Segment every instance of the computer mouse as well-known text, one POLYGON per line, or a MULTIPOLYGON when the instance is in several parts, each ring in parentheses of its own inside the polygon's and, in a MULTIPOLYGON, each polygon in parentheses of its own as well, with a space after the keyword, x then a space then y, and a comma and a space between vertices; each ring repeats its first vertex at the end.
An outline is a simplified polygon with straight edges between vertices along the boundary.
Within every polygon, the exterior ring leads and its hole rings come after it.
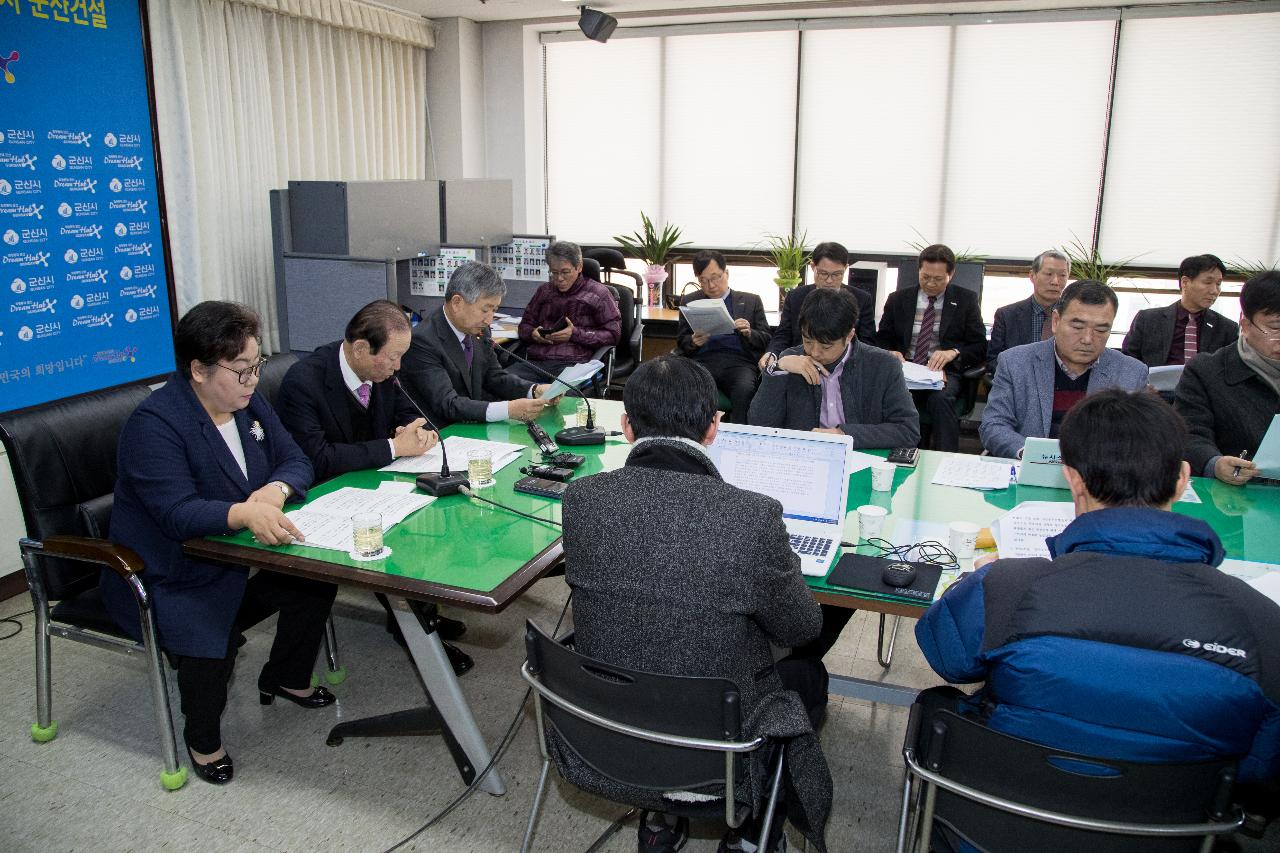
POLYGON ((886 585, 893 588, 905 588, 910 586, 915 580, 917 573, 916 569, 908 563, 898 562, 891 562, 884 570, 882 576, 882 582, 886 585))

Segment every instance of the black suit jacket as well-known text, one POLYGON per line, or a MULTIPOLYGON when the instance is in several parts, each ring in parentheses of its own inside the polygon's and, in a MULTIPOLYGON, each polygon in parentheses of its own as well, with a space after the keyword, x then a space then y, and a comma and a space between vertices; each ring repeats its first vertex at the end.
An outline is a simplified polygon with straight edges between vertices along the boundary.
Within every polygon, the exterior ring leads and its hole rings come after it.
POLYGON ((387 439, 393 437, 395 428, 412 422, 418 415, 406 396, 389 380, 372 384, 368 410, 374 439, 356 442, 351 406, 355 399, 343 380, 339 362, 340 341, 320 347, 290 368, 282 382, 278 397, 279 417, 299 446, 313 463, 317 483, 349 471, 379 468, 392 462, 392 454, 387 439))
MULTIPOLYGON (((788 348, 801 344, 799 317, 805 298, 817 288, 815 284, 806 284, 793 288, 784 299, 778 326, 773 333, 768 346, 768 351, 777 354, 788 348)), ((870 345, 875 346, 875 327, 874 306, 872 297, 862 289, 843 284, 843 289, 853 294, 858 304, 858 317, 856 325, 856 335, 859 340, 870 345)))
MULTIPOLYGON (((1040 339, 1033 338, 1031 327, 1034 307, 1034 297, 1030 297, 999 308, 995 315, 987 355, 988 369, 994 372, 998 358, 1001 353, 1014 347, 1036 342, 1040 339)), ((1051 324, 1051 317, 1047 316, 1045 322, 1051 324)))
MULTIPOLYGON (((1141 361, 1152 367, 1165 365, 1173 339, 1177 306, 1176 302, 1168 306, 1141 310, 1135 316, 1122 344, 1122 352, 1141 361)), ((1239 328, 1236 323, 1212 309, 1206 309, 1198 336, 1198 352, 1213 353, 1227 345, 1234 345, 1239 335, 1239 328)))
POLYGON ((1280 414, 1280 397, 1241 358, 1236 344, 1211 353, 1200 353, 1185 367, 1175 392, 1174 407, 1186 420, 1189 432, 1187 453, 1192 475, 1206 475, 1207 462, 1220 455, 1237 456, 1244 450, 1254 457, 1274 415, 1280 414))
MULTIPOLYGON (((735 319, 747 319, 751 326, 751 331, 746 337, 740 336, 746 356, 754 364, 765 352, 770 340, 770 331, 760 296, 731 289, 731 316, 735 319)), ((692 340, 693 330, 682 314, 678 322, 677 338, 677 346, 681 353, 690 356, 695 356, 700 348, 693 345, 692 340)), ((700 290, 684 295, 679 303, 683 306, 693 301, 707 298, 700 290)))
POLYGON ((475 340, 472 365, 467 369, 463 349, 441 308, 415 328, 410 348, 403 358, 400 376, 408 391, 440 428, 452 422, 485 422, 487 403, 525 398, 534 384, 507 372, 499 364, 488 336, 475 340))
MULTIPOLYGON (((959 286, 948 286, 941 296, 942 312, 937 350, 958 349, 961 355, 946 366, 948 372, 961 372, 984 362, 987 351, 987 340, 977 295, 974 291, 959 286)), ((888 296, 876 337, 876 345, 884 349, 897 351, 909 360, 913 354, 909 351, 916 303, 919 287, 914 286, 894 292, 888 296)))

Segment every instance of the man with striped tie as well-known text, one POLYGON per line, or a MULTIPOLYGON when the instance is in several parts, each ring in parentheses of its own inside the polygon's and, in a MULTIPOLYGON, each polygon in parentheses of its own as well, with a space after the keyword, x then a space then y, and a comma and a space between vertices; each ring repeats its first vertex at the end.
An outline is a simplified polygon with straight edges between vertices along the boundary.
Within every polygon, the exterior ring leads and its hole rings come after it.
POLYGON ((931 424, 929 440, 921 443, 936 450, 955 452, 959 451, 959 419, 954 405, 960 391, 963 371, 980 364, 985 360, 988 344, 977 293, 964 287, 949 288, 955 269, 956 257, 946 245, 926 246, 918 260, 919 285, 901 289, 888 296, 876 338, 877 345, 892 352, 902 361, 910 360, 934 370, 944 371, 945 385, 939 390, 911 391, 923 423, 931 424))
POLYGON ((1183 259, 1178 274, 1180 297, 1177 302, 1165 307, 1145 309, 1137 312, 1122 345, 1122 352, 1142 361, 1151 367, 1188 364, 1198 353, 1212 353, 1225 346, 1234 345, 1239 335, 1239 325, 1211 308, 1219 295, 1226 268, 1219 258, 1210 253, 1183 259))

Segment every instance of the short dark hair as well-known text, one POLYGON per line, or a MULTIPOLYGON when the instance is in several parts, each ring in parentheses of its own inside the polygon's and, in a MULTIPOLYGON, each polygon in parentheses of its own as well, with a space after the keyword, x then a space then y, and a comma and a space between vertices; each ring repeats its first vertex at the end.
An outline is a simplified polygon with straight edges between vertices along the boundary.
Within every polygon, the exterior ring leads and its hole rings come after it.
POLYGON ((1242 289, 1240 299, 1242 312, 1251 322, 1257 313, 1280 314, 1280 271, 1272 270, 1258 274, 1246 281, 1242 289))
POLYGON ((636 437, 682 437, 701 442, 716 416, 718 398, 715 382, 705 367, 689 358, 677 355, 668 355, 643 361, 627 379, 624 388, 624 407, 630 426, 636 437))
POLYGON ((1077 301, 1087 305, 1101 305, 1109 303, 1114 311, 1118 311, 1118 299, 1113 289, 1105 283, 1095 280, 1083 279, 1071 283, 1063 290, 1055 309, 1061 314, 1065 314, 1070 302, 1077 301))
POLYGON ((855 327, 858 319, 858 306, 856 298, 844 288, 827 289, 819 288, 809 293, 803 301, 799 316, 799 327, 801 335, 824 344, 830 344, 846 339, 855 327))
POLYGON ((187 379, 191 379, 191 362, 196 361, 208 365, 234 360, 245 347, 250 338, 258 339, 260 335, 260 322, 257 314, 250 307, 237 303, 222 301, 205 301, 191 308, 179 321, 175 335, 174 346, 178 371, 187 379))
POLYGON ((369 342, 371 354, 377 354, 387 342, 393 332, 411 332, 412 327, 403 310, 397 304, 385 299, 380 299, 367 304, 358 311, 347 324, 344 335, 346 342, 353 343, 359 339, 369 342))
POLYGON ((720 251, 716 250, 705 249, 697 252, 692 259, 692 263, 693 271, 695 276, 701 275, 710 262, 714 261, 722 270, 727 269, 727 265, 725 257, 720 251))
POLYGON ((1200 275, 1213 269, 1217 269, 1223 276, 1227 275, 1227 270, 1223 261, 1215 255, 1205 254, 1188 257, 1181 262, 1178 272, 1179 284, 1182 277, 1194 279, 1200 275))
POLYGON ((849 266, 849 253, 843 245, 836 242, 827 241, 819 244, 812 251, 810 257, 811 263, 815 265, 823 260, 830 260, 843 266, 849 266))
POLYGON ((1188 440, 1187 428, 1182 418, 1169 404, 1147 391, 1130 392, 1119 389, 1110 389, 1090 395, 1072 407, 1064 419, 1060 431, 1060 450, 1064 464, 1076 470, 1092 498, 1109 506, 1160 506, 1174 499, 1188 440))
POLYGON ((920 253, 918 261, 918 269, 928 262, 944 262, 948 273, 953 273, 956 265, 956 256, 950 248, 942 244, 935 244, 926 247, 920 253))

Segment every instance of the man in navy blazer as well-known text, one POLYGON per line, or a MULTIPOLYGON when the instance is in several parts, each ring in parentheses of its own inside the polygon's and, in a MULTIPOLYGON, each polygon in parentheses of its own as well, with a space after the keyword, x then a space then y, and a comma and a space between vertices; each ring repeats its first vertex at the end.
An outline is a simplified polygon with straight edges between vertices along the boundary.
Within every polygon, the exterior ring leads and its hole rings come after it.
POLYGON ((1122 352, 1142 361, 1151 367, 1187 364, 1199 353, 1213 353, 1225 346, 1234 345, 1239 335, 1239 325, 1211 308, 1219 295, 1226 268, 1222 261, 1211 253, 1183 259, 1178 274, 1180 296, 1178 301, 1165 307, 1144 309, 1136 313, 1122 345, 1122 352))
POLYGON ((993 373, 1000 354, 1011 348, 1044 340, 1052 335, 1051 314, 1069 278, 1069 260, 1064 253, 1051 248, 1041 253, 1032 261, 1030 277, 1034 293, 1025 299, 996 309, 987 355, 988 371, 993 373))
POLYGON ((459 266, 450 277, 441 309, 428 317, 413 332, 411 345, 404 357, 400 377, 414 400, 424 405, 432 420, 441 428, 455 422, 531 421, 537 418, 547 403, 538 397, 547 385, 533 383, 501 368, 488 331, 507 288, 500 275, 489 266, 472 261, 459 266))
POLYGON ((977 294, 963 287, 949 288, 957 260, 954 254, 946 245, 933 245, 923 249, 918 260, 920 285, 896 291, 888 296, 876 338, 877 345, 894 353, 900 361, 912 361, 945 373, 944 389, 911 392, 920 414, 928 414, 931 424, 930 446, 935 450, 959 452, 959 418, 955 410, 955 402, 960 393, 963 371, 983 363, 987 353, 987 340, 977 294))
POLYGON ((1146 388, 1149 372, 1146 364, 1106 347, 1119 302, 1113 290, 1099 281, 1083 280, 1072 283, 1063 291, 1059 307, 1052 313, 1054 338, 1009 349, 999 361, 979 431, 983 446, 994 456, 1020 458, 1027 437, 1056 437, 1063 418, 1074 405, 1089 394, 1112 387, 1134 392, 1146 388))
POLYGON ((280 419, 313 463, 317 482, 351 471, 381 468, 399 456, 415 456, 428 452, 438 442, 438 435, 430 428, 392 378, 410 344, 412 329, 403 311, 389 300, 377 300, 361 308, 347 324, 343 340, 322 346, 290 368, 281 384, 278 402, 280 419))
POLYGON ((856 335, 859 341, 875 346, 875 320, 872 296, 864 290, 844 283, 849 265, 849 254, 844 246, 835 242, 823 242, 814 247, 810 257, 810 267, 814 283, 797 286, 787 293, 783 302, 777 328, 773 331, 766 354, 758 362, 762 372, 768 355, 780 356, 785 349, 801 345, 800 314, 807 297, 816 290, 825 288, 842 289, 853 296, 857 305, 856 335))

